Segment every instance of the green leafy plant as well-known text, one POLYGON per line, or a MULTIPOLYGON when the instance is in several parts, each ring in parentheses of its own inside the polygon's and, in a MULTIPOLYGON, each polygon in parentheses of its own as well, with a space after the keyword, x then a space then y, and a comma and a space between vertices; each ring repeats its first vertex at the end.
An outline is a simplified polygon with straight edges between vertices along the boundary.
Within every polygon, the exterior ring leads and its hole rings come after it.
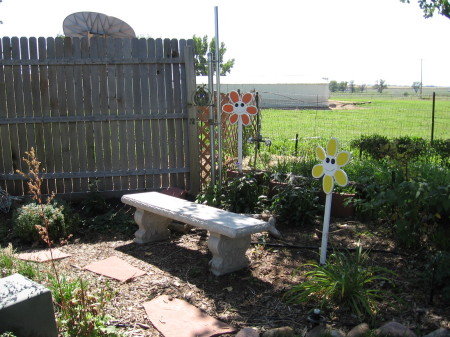
POLYGON ((257 182, 255 178, 249 175, 246 175, 242 177, 233 178, 227 181, 227 182, 223 188, 223 193, 224 197, 222 201, 222 204, 226 210, 237 213, 250 213, 254 212, 258 204, 260 194, 257 182))
POLYGON ((376 134, 371 135, 364 135, 357 139, 352 140, 350 144, 351 147, 359 149, 360 153, 360 158, 363 154, 367 154, 371 158, 379 160, 384 158, 389 155, 390 149, 391 148, 389 139, 384 136, 376 134))
POLYGON ((102 287, 97 292, 93 292, 88 282, 78 279, 71 280, 64 277, 60 278, 59 283, 54 277, 50 277, 50 282, 49 287, 53 294, 55 303, 62 309, 58 318, 58 322, 64 335, 73 337, 80 336, 116 336, 116 332, 115 328, 107 325, 107 321, 111 319, 106 313, 105 308, 107 303, 115 293, 109 287, 102 287))
POLYGON ((26 242, 36 242, 42 239, 38 228, 43 228, 48 224, 48 235, 53 238, 66 238, 75 230, 78 225, 79 220, 78 216, 74 215, 69 206, 60 202, 55 201, 41 205, 35 201, 19 208, 14 212, 13 221, 13 231, 18 238, 26 242), (46 225, 43 214, 48 223, 46 225))
POLYGON ((297 181, 297 184, 289 183, 286 185, 278 187, 278 193, 273 196, 271 202, 269 209, 272 213, 278 217, 278 221, 284 223, 294 226, 297 226, 314 222, 315 217, 323 211, 323 207, 319 202, 319 195, 318 190, 314 185, 314 180, 305 178, 301 182, 297 181))
POLYGON ((8 246, 2 249, 0 247, 0 277, 5 277, 13 274, 18 273, 33 280, 40 279, 41 275, 39 268, 32 263, 28 261, 23 261, 16 257, 15 252, 11 243, 8 246))
POLYGON ((305 273, 306 280, 294 286, 284 294, 284 299, 289 303, 304 303, 312 301, 319 301, 321 306, 332 303, 349 310, 360 317, 376 315, 377 309, 377 302, 381 297, 380 285, 387 282, 391 284, 392 280, 393 272, 385 268, 371 265, 368 251, 363 251, 360 245, 354 253, 335 251, 329 257, 326 264, 322 265, 315 262, 302 265, 297 272, 300 272, 300 268, 312 268, 305 273))
POLYGON ((425 274, 426 285, 430 290, 430 294, 429 303, 432 304, 434 298, 437 293, 441 294, 443 298, 446 302, 450 303, 450 251, 438 251, 430 256, 428 264, 426 266, 424 276, 425 274))

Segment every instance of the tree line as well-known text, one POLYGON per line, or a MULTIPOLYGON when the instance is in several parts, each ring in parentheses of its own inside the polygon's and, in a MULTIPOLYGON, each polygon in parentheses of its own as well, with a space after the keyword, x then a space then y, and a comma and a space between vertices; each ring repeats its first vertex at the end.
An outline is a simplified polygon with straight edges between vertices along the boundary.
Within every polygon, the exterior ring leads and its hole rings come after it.
MULTIPOLYGON (((338 82, 334 80, 333 80, 329 82, 329 88, 330 92, 349 92, 353 93, 358 92, 362 92, 360 93, 367 91, 367 86, 366 84, 362 84, 356 85, 353 80, 348 82, 344 81, 338 82)), ((371 87, 376 90, 378 91, 376 92, 382 93, 384 89, 388 88, 385 80, 381 79, 376 81, 376 83, 371 87)))

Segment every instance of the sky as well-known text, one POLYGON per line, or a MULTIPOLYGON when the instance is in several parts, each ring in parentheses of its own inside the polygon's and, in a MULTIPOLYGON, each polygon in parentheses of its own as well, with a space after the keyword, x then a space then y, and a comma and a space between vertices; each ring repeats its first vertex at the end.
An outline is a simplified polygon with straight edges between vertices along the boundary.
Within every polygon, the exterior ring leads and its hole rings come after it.
POLYGON ((425 20, 416 0, 407 5, 397 0, 281 0, 272 1, 250 0, 121 0, 3 0, 0 4, 0 36, 50 37, 64 34, 62 24, 65 18, 72 13, 84 11, 98 12, 118 18, 129 24, 140 37, 189 39, 192 35, 214 37, 216 24, 215 6, 218 14, 217 19, 220 42, 224 42, 227 49, 225 59, 235 58, 235 63, 227 82, 243 83, 318 82, 326 80, 353 81, 357 85, 361 84, 372 85, 381 78, 389 85, 402 85, 411 86, 413 82, 422 80, 424 86, 430 85, 450 87, 450 20, 437 14, 432 18, 425 20))

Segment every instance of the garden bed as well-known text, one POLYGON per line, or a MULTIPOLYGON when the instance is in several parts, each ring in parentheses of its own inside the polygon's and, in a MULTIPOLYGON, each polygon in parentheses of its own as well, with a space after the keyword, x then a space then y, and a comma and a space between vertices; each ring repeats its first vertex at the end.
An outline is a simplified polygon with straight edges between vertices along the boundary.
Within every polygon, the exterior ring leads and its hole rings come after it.
MULTIPOLYGON (((264 234, 253 235, 248 255, 252 263, 250 268, 217 278, 208 271, 208 262, 211 257, 207 245, 207 232, 193 229, 186 234, 174 233, 168 241, 138 245, 132 242, 134 227, 111 229, 107 232, 95 231, 74 239, 59 249, 72 255, 71 257, 58 261, 57 266, 63 275, 88 280, 92 288, 110 287, 117 292, 108 305, 107 312, 115 318, 110 322, 128 336, 161 336, 148 319, 142 304, 162 294, 185 300, 211 315, 238 328, 252 326, 264 330, 275 327, 292 326, 298 335, 303 335, 308 326, 306 318, 310 310, 314 308, 314 304, 288 305, 282 299, 283 294, 293 285, 304 280, 301 275, 293 275, 294 271, 303 264, 318 258, 321 224, 319 218, 316 224, 294 228, 286 226, 278 226, 284 237, 281 241, 264 234), (87 264, 115 255, 144 271, 145 275, 123 283, 103 277, 83 269, 87 264)), ((354 249, 359 242, 366 248, 372 248, 372 262, 388 268, 396 273, 395 286, 385 285, 385 297, 380 306, 380 311, 373 322, 368 322, 374 327, 386 321, 395 320, 418 332, 420 336, 441 326, 450 327, 450 305, 444 302, 438 290, 434 293, 433 304, 429 304, 430 288, 425 286, 423 281, 425 266, 422 252, 403 251, 396 248, 383 227, 351 220, 332 219, 329 238, 329 247, 354 249)), ((324 314, 329 324, 345 331, 359 323, 358 318, 336 307, 324 308, 324 314)), ((128 216, 132 218, 132 210, 125 208, 128 216)), ((31 247, 21 246, 21 251, 31 247)))

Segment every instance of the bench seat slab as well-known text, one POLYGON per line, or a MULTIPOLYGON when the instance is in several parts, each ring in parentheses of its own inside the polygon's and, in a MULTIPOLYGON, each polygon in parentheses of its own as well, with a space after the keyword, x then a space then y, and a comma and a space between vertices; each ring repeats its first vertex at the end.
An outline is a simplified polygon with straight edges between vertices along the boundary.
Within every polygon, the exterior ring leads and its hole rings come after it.
POLYGON ((213 256, 209 263, 210 270, 214 275, 219 276, 244 268, 248 266, 250 262, 246 255, 246 252, 250 245, 251 241, 250 235, 237 238, 230 238, 220 234, 212 232, 210 232, 208 243, 208 247, 213 256))

